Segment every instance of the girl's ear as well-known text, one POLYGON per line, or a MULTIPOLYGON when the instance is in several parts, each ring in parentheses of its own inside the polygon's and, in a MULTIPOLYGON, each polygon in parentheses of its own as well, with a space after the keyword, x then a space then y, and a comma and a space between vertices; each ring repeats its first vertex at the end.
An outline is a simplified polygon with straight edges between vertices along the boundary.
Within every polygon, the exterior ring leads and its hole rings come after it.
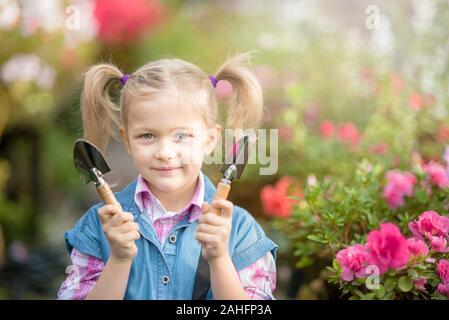
POLYGON ((214 127, 210 128, 207 130, 206 139, 204 150, 205 155, 210 155, 215 148, 217 142, 220 137, 221 133, 221 126, 217 123, 214 127))
POLYGON ((128 136, 126 131, 124 127, 122 126, 121 125, 119 129, 120 135, 121 137, 124 142, 125 147, 128 153, 128 154, 132 155, 131 154, 129 143, 128 136))

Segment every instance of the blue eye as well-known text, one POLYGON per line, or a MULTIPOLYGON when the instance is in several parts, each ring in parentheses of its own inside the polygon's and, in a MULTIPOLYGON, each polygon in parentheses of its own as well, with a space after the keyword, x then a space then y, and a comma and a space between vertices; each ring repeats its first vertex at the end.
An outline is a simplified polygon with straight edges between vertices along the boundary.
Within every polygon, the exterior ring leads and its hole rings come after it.
POLYGON ((178 141, 182 141, 186 140, 189 136, 188 134, 184 133, 180 133, 176 134, 176 136, 178 141))
POLYGON ((142 135, 143 138, 149 140, 147 139, 151 139, 153 136, 154 135, 150 133, 146 133, 142 135))

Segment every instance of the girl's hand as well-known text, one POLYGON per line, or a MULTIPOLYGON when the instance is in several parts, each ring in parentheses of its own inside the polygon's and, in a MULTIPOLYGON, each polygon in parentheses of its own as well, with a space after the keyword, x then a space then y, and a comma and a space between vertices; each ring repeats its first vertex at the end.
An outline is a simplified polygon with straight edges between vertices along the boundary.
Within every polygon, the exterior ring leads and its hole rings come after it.
POLYGON ((134 241, 140 238, 139 228, 138 224, 133 221, 134 219, 131 213, 121 211, 112 205, 106 205, 98 209, 98 214, 102 224, 102 228, 111 247, 111 256, 119 261, 132 261, 137 253, 137 247, 134 241))
POLYGON ((222 215, 217 215, 209 211, 211 208, 207 202, 204 202, 202 206, 202 215, 199 219, 199 223, 196 230, 195 239, 203 246, 202 251, 202 255, 209 263, 224 257, 228 254, 228 245, 232 224, 232 220, 233 204, 229 201, 222 199, 218 199, 213 201, 211 205, 216 208, 222 209, 222 215))

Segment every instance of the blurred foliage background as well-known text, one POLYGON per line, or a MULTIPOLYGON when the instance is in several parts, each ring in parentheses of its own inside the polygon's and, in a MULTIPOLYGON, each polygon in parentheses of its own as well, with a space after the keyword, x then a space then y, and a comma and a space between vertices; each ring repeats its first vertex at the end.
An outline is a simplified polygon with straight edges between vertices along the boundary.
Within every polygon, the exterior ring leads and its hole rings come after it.
MULTIPOLYGON (((279 148, 269 150, 278 153, 279 168, 275 175, 259 176, 259 165, 250 165, 231 195, 231 201, 246 208, 261 222, 269 236, 279 243, 277 298, 282 299, 335 297, 331 288, 322 296, 307 294, 300 296, 301 288, 313 288, 315 276, 299 269, 289 241, 272 220, 281 219, 284 208, 266 209, 271 198, 262 194, 262 189, 286 175, 293 178, 298 196, 308 181, 336 174, 344 180, 352 178, 357 163, 364 158, 399 168, 408 166, 412 155, 418 153, 425 159, 438 159, 449 140, 448 92, 449 80, 449 13, 447 0, 382 1, 367 0, 228 0, 203 1, 195 0, 72 0, 0 0, 0 207, 0 298, 55 298, 70 260, 64 248, 63 234, 98 198, 92 187, 83 185, 73 167, 72 154, 73 141, 82 136, 79 102, 83 70, 94 63, 111 61, 129 73, 148 61, 165 57, 178 57, 195 63, 212 75, 229 53, 257 50, 253 68, 263 85, 266 109, 263 128, 279 129, 279 148)), ((120 142, 112 142, 107 157, 113 169, 107 180, 118 190, 137 175, 120 142)), ((215 182, 219 175, 215 166, 204 168, 215 182)))

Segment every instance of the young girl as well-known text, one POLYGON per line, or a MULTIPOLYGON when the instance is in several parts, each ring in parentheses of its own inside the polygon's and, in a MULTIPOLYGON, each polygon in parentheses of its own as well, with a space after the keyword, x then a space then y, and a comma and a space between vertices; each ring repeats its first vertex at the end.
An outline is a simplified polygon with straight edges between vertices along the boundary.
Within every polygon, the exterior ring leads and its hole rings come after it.
POLYGON ((276 283, 275 261, 277 245, 267 237, 260 226, 248 212, 226 200, 214 200, 215 186, 201 170, 204 156, 211 154, 220 135, 221 127, 217 122, 218 114, 215 90, 218 80, 228 80, 233 88, 226 124, 228 128, 256 128, 261 118, 263 104, 261 87, 256 78, 245 65, 248 53, 229 58, 218 70, 216 76, 208 76, 195 65, 178 59, 164 59, 146 64, 131 75, 125 75, 113 65, 103 64, 93 66, 86 72, 81 104, 85 138, 105 150, 109 137, 117 128, 128 152, 131 156, 139 174, 137 178, 116 195, 122 209, 100 203, 90 208, 74 227, 64 235, 72 261, 71 271, 58 292, 59 299, 192 299, 200 257, 208 264, 205 298, 210 299, 272 299, 276 283), (221 216, 210 212, 210 206, 221 209, 221 216), (199 154, 201 161, 194 161, 199 154))

